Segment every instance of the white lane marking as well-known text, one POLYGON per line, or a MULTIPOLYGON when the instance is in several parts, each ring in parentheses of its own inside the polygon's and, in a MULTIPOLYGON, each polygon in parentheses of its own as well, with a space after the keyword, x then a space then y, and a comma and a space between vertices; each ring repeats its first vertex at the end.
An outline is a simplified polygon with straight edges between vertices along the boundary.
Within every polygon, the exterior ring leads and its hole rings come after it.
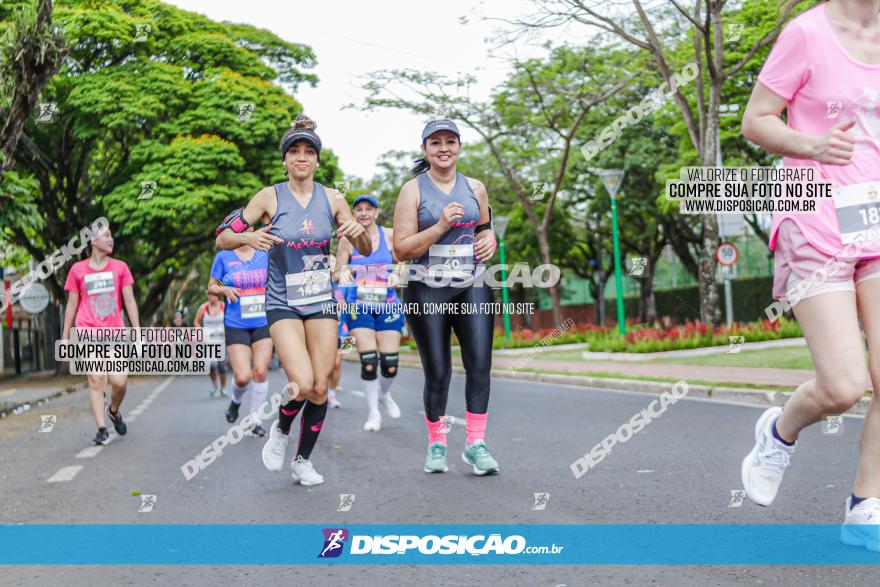
MULTIPOLYGON (((84 465, 64 466, 46 481, 51 483, 72 481, 84 465)), ((131 422, 137 419, 137 417, 153 399, 165 390, 175 378, 177 376, 170 376, 151 393, 152 399, 149 397, 132 411, 134 417, 130 417, 127 421, 131 422)), ((103 446, 90 446, 81 450, 75 457, 80 459, 85 458, 94 458, 101 450, 103 446)), ((114 432, 110 432, 108 439, 105 443, 105 446, 113 442, 117 436, 114 432)))
POLYGON ((656 471, 652 469, 651 469, 649 470, 638 470, 637 473, 652 473, 656 471))
POLYGON ((171 376, 155 389, 139 404, 130 412, 128 421, 132 422, 136 420, 138 416, 142 414, 153 402, 156 398, 160 394, 168 387, 175 377, 176 376, 171 376))
POLYGON ((101 450, 104 446, 95 445, 97 446, 93 446, 85 448, 78 453, 75 458, 79 459, 88 458, 94 458, 101 450))
POLYGON ((77 465, 73 466, 67 466, 62 468, 46 481, 50 483, 57 482, 67 482, 73 479, 83 467, 82 465, 77 465))
POLYGON ((364 397, 365 396, 365 392, 358 390, 350 390, 351 393, 360 397, 364 397))

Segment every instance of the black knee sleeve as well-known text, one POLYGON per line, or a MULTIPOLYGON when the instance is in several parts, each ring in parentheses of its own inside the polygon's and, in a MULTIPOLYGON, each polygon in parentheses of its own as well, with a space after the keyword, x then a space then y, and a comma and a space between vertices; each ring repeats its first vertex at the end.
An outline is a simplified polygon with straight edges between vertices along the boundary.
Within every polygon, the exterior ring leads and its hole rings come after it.
POLYGON ((378 354, 375 350, 370 352, 360 353, 361 367, 361 378, 366 381, 371 381, 376 380, 378 376, 377 372, 377 368, 379 364, 379 359, 378 354), (372 369, 368 369, 368 365, 372 367, 372 369))
POLYGON ((399 354, 397 353, 380 353, 379 356, 380 357, 381 373, 383 377, 390 378, 396 376, 398 368, 399 354))

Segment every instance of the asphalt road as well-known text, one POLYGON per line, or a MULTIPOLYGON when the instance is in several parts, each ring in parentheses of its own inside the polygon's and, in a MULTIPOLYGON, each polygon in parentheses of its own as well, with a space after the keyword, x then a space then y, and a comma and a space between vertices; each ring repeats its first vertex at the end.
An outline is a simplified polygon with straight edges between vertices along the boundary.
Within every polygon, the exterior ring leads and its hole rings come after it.
MULTIPOLYGON (((207 377, 143 378, 133 380, 123 410, 129 421, 129 434, 98 450, 88 448, 95 432, 84 393, 69 394, 34 411, 0 421, 0 519, 1 523, 149 524, 253 524, 257 534, 260 524, 489 523, 507 524, 786 523, 839 523, 854 476, 860 419, 846 418, 841 435, 823 435, 816 426, 805 433, 776 503, 768 510, 747 503, 730 508, 730 491, 741 488, 739 464, 750 448, 758 408, 688 400, 679 402, 578 480, 569 465, 652 400, 645 395, 498 379, 493 381, 487 441, 502 469, 499 476, 476 478, 458 457, 464 442, 463 376, 453 376, 448 411, 457 420, 449 436, 451 470, 445 475, 423 474, 426 439, 421 403, 422 372, 403 368, 392 391, 404 415, 400 420, 384 419, 381 433, 362 431, 366 413, 355 364, 344 363, 342 408, 330 411, 312 460, 326 483, 312 489, 293 484, 287 467, 280 473, 266 472, 259 458, 264 439, 245 438, 189 482, 179 468, 230 427, 223 416, 227 401, 207 398, 207 377), (151 512, 138 512, 142 500, 130 492, 157 495, 151 512), (339 493, 356 495, 351 511, 338 513, 339 493), (546 510, 533 510, 534 493, 550 493, 546 510), (42 414, 57 416, 51 432, 39 432, 42 414)), ((303 566, 14 566, 0 569, 0 585, 56 584, 60 575, 65 585, 218 584, 252 585, 282 582, 292 585, 583 585, 877 585, 877 567, 852 566, 516 566, 303 566)), ((270 371, 270 390, 282 389, 282 372, 270 371)), ((267 544, 266 548, 281 549, 285 544, 267 544)), ((112 543, 95 546, 112 550, 112 543)))

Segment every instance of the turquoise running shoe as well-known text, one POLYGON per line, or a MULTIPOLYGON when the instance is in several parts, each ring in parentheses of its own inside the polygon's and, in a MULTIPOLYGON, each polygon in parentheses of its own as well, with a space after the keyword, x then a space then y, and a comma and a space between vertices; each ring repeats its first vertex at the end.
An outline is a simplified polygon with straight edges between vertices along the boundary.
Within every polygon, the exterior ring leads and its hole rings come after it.
POLYGON ((448 468, 446 463, 447 447, 440 442, 433 442, 428 448, 426 462, 424 469, 425 473, 436 473, 447 472, 448 468))
POLYGON ((474 474, 482 476, 483 475, 493 474, 498 472, 499 468, 497 461, 491 455, 484 441, 479 440, 471 444, 466 444, 462 457, 463 461, 468 464, 473 466, 474 474))

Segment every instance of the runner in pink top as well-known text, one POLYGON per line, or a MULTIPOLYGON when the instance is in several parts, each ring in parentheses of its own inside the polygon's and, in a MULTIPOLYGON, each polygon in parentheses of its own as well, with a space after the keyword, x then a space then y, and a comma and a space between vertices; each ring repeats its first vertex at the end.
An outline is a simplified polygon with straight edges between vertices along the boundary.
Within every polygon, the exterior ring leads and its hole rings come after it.
MULTIPOLYGON (((788 126, 806 140, 801 148, 812 149, 813 153, 782 152, 785 166, 815 167, 817 176, 838 186, 847 186, 880 180, 880 64, 866 63, 848 54, 829 23, 824 3, 794 19, 781 33, 758 78, 767 89, 787 101, 788 126), (824 145, 815 145, 816 140, 836 130, 841 136, 840 152, 818 152, 824 145), (812 153, 816 158, 807 158, 812 153)), ((839 254, 844 249, 834 203, 828 199, 820 199, 819 214, 787 213, 774 214, 769 248, 776 249, 777 231, 784 220, 792 219, 812 246, 829 256, 839 254)), ((880 257, 880 242, 874 242, 860 253, 861 257, 880 257)))
MULTIPOLYGON (((782 409, 775 407, 764 412, 755 426, 755 446, 741 465, 742 480, 749 499, 766 507, 775 500, 801 430, 821 420, 827 432, 841 425, 839 417, 861 399, 872 380, 875 394, 880 390, 880 284, 880 231, 876 225, 880 224, 880 0, 830 0, 796 17, 783 29, 764 66, 743 117, 743 134, 747 139, 784 158, 785 166, 810 166, 817 169, 819 178, 835 184, 833 200, 822 200, 818 214, 774 214, 770 245, 775 251, 774 297, 790 304, 805 336, 815 364, 816 378, 800 385, 782 409), (866 365, 860 321, 867 336, 870 358, 866 365), (787 124, 780 116, 786 110, 787 124)), ((845 543, 880 550, 880 405, 873 399, 862 429, 860 463, 852 496, 848 497, 841 537, 845 543)))
POLYGON ((76 311, 75 325, 80 328, 93 327, 125 327, 122 317, 123 299, 123 288, 135 284, 128 265, 122 261, 107 257, 105 266, 98 269, 91 267, 91 258, 82 260, 74 264, 68 274, 65 286, 65 291, 73 292, 79 295, 79 302, 76 311))
MULTIPOLYGON (((132 327, 140 327, 139 314, 133 291, 133 277, 126 263, 110 257, 114 243, 111 232, 108 228, 92 237, 90 257, 74 264, 68 274, 64 288, 69 294, 66 308, 62 338, 68 340, 71 328, 75 323, 77 328, 123 328, 122 310, 124 305, 132 327)), ((88 375, 91 408, 99 430, 93 442, 100 445, 106 444, 109 438, 104 418, 104 392, 109 380, 112 390, 110 406, 107 407, 107 414, 119 435, 125 435, 128 429, 119 410, 127 390, 127 373, 94 373, 88 375)))

